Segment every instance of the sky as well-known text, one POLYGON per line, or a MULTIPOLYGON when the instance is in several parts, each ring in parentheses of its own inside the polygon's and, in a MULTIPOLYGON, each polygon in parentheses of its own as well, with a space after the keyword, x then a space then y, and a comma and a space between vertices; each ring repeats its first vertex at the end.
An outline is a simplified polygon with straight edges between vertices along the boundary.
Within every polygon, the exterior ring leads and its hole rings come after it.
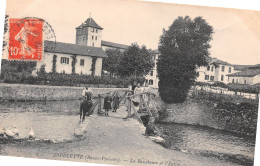
POLYGON ((211 57, 215 57, 233 64, 246 64, 251 65, 260 63, 260 11, 232 9, 205 7, 186 5, 149 2, 143 2, 131 0, 73 0, 23 0, 25 3, 17 3, 17 0, 7 0, 7 4, 6 13, 12 18, 35 17, 41 18, 48 22, 52 27, 56 36, 56 41, 71 43, 75 43, 75 36, 76 32, 75 28, 87 19, 90 15, 100 26, 104 28, 102 34, 102 40, 129 45, 135 41, 140 45, 145 45, 151 49, 157 49, 159 41, 163 28, 167 29, 178 16, 189 16, 193 18, 201 15, 214 29, 213 39, 211 43, 212 48, 210 49, 211 57))

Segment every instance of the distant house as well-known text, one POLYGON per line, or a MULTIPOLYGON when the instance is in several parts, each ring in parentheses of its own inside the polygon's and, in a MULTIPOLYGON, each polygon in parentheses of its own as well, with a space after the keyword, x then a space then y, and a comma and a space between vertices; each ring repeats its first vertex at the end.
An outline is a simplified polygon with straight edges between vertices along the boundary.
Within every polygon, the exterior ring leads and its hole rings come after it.
POLYGON ((240 72, 244 70, 251 69, 260 69, 260 64, 256 64, 258 65, 233 65, 234 67, 234 72, 240 72))
MULTIPOLYGON (((208 61, 209 61, 209 65, 205 67, 206 66, 203 66, 197 69, 197 71, 199 75, 196 80, 198 82, 208 82, 212 83, 217 82, 222 82, 226 84, 229 82, 228 77, 227 75, 230 74, 234 73, 234 67, 233 65, 226 62, 218 59, 216 58, 209 58, 208 61)), ((155 64, 154 68, 152 68, 148 75, 145 76, 146 82, 149 86, 149 87, 158 88, 158 84, 159 80, 157 72, 157 65, 158 57, 160 56, 160 52, 158 50, 154 50, 153 52, 154 56, 154 64, 155 64)))
POLYGON ((101 44, 102 48, 105 52, 106 49, 119 49, 120 51, 124 51, 128 49, 129 46, 127 45, 115 43, 107 41, 103 41, 102 39, 101 44))
POLYGON ((157 71, 157 64, 158 58, 160 54, 161 53, 157 50, 153 50, 152 53, 153 55, 154 67, 150 70, 149 75, 148 73, 145 77, 145 81, 147 85, 148 83, 148 86, 154 88, 158 88, 158 83, 159 81, 157 71))
POLYGON ((229 79, 229 83, 240 84, 247 84, 252 85, 260 83, 260 68, 249 68, 242 70, 242 71, 231 74, 228 75, 229 79))
POLYGON ((228 83, 228 76, 226 75, 233 73, 234 71, 234 66, 224 61, 220 60, 216 58, 209 58, 209 65, 207 66, 203 66, 197 69, 197 71, 199 74, 199 75, 196 80, 196 81, 201 82, 219 82, 228 83))

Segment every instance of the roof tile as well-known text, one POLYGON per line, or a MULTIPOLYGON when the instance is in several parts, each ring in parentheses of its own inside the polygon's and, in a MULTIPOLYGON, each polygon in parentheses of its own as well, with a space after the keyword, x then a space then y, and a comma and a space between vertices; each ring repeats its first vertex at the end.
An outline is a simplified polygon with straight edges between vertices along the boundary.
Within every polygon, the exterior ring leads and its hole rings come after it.
POLYGON ((86 46, 74 44, 58 42, 49 41, 45 40, 44 43, 44 51, 49 52, 56 53, 73 54, 78 55, 89 56, 98 57, 107 58, 107 57, 106 53, 102 50, 102 48, 86 46))

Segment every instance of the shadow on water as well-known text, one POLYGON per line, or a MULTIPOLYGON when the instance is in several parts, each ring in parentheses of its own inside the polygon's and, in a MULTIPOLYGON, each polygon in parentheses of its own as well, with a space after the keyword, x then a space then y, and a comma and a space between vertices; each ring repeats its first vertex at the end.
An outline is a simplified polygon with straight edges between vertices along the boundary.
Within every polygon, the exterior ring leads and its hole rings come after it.
POLYGON ((157 124, 158 127, 167 143, 166 148, 174 150, 178 150, 187 153, 196 154, 205 156, 210 157, 215 157, 219 159, 243 165, 253 165, 254 152, 255 140, 249 137, 247 138, 235 135, 236 134, 227 132, 206 127, 181 124, 157 124))

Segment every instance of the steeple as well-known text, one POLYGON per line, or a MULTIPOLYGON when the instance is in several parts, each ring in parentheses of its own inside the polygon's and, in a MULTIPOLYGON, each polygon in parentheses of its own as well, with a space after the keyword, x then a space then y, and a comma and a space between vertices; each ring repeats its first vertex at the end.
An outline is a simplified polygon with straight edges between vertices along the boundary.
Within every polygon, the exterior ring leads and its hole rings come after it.
POLYGON ((96 23, 92 17, 91 19, 91 14, 90 12, 90 17, 84 22, 79 26, 76 29, 76 44, 88 46, 99 47, 101 47, 101 43, 102 33, 103 28, 96 23))

